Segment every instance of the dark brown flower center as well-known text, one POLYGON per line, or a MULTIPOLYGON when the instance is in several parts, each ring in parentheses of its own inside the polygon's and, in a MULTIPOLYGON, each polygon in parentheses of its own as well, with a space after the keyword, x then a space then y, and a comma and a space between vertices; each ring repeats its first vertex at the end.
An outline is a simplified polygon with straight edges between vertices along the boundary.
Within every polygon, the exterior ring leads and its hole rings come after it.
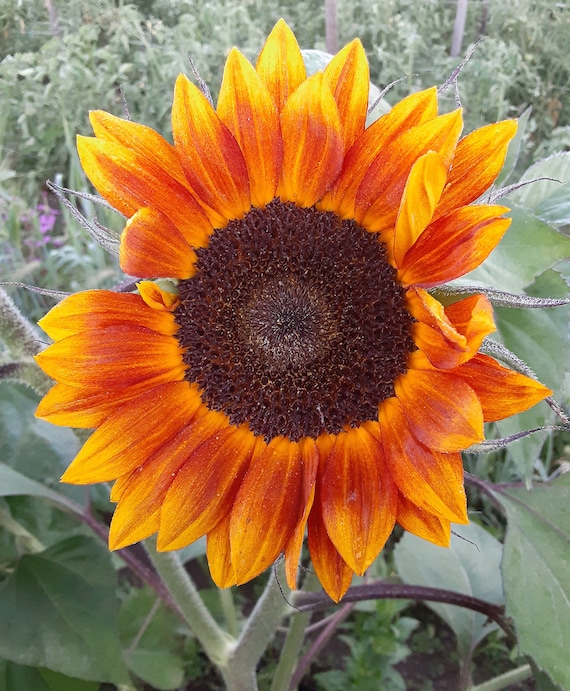
POLYGON ((405 372, 408 354, 415 348, 411 335, 412 318, 404 305, 404 293, 376 235, 367 232, 351 220, 342 220, 335 215, 274 200, 264 209, 253 209, 242 219, 214 232, 207 248, 198 250, 197 275, 179 284, 181 302, 175 314, 179 329, 177 337, 185 349, 186 379, 199 384, 204 402, 211 408, 225 412, 233 424, 247 423, 253 432, 268 439, 282 435, 294 440, 324 432, 337 433, 343 428, 378 418, 378 403, 393 395, 395 377, 405 372))

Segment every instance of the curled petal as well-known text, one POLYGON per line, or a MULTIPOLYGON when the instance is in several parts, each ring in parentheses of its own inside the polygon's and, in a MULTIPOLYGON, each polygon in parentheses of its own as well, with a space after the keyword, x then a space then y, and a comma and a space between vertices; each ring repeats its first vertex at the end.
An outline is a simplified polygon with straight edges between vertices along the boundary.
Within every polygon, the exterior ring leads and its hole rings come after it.
POLYGON ((291 589, 295 589, 297 572, 307 523, 314 501, 316 486, 316 480, 319 462, 319 456, 318 447, 312 439, 308 438, 301 441, 302 466, 302 499, 303 513, 285 548, 285 567, 287 582, 291 589))
POLYGON ((141 281, 136 284, 140 295, 145 304, 155 310, 169 313, 175 310, 179 303, 179 297, 177 293, 172 293, 162 289, 155 283, 151 281, 141 281))
POLYGON ((174 550, 187 546, 211 530, 227 513, 234 501, 237 490, 242 480, 256 445, 256 437, 246 428, 237 428, 231 425, 198 447, 186 460, 174 479, 163 504, 161 524, 157 545, 158 550, 174 550))
POLYGON ((312 564, 322 586, 331 599, 335 602, 339 602, 350 586, 353 576, 353 571, 343 559, 328 535, 321 512, 321 502, 318 491, 315 500, 308 522, 308 543, 312 564))
POLYGON ((256 69, 261 79, 266 86, 279 113, 282 111, 289 98, 306 79, 306 71, 300 48, 294 35, 283 19, 279 19, 269 35, 261 51, 256 64, 256 69))
POLYGON ((172 123, 174 142, 186 177, 197 198, 202 204, 214 227, 224 227, 230 219, 242 218, 251 205, 249 179, 245 160, 237 141, 218 115, 202 92, 183 75, 179 75, 176 82, 172 112, 172 123))
POLYGON ((358 189, 355 207, 355 220, 370 231, 382 231, 391 228, 396 219, 405 185, 413 165, 419 157, 430 151, 436 152, 441 158, 446 168, 450 165, 455 147, 463 125, 461 111, 457 110, 411 128, 396 139, 388 142, 367 170, 358 189))
POLYGON ((394 140, 414 126, 433 119, 437 114, 437 91, 435 87, 411 95, 399 102, 386 114, 377 120, 360 135, 346 154, 340 176, 331 189, 322 200, 320 204, 324 210, 330 210, 344 218, 353 217, 356 194, 364 176, 373 162, 381 153, 389 142, 394 140))
POLYGON ((157 451, 132 473, 125 486, 121 489, 119 502, 115 510, 110 530, 109 543, 111 549, 119 549, 145 538, 159 529, 162 519, 162 508, 166 494, 176 475, 186 459, 195 449, 212 437, 227 425, 225 415, 210 411, 192 423, 187 425, 175 436, 159 447, 157 451))
POLYGON ((405 256, 398 275, 399 280, 405 285, 418 285, 428 289, 463 275, 480 265, 497 245, 511 223, 511 219, 501 218, 502 214, 508 211, 508 207, 479 205, 463 207, 452 212, 431 224, 423 233, 405 256))
POLYGON ((303 500, 302 442, 293 442, 283 437, 274 437, 262 452, 253 458, 235 499, 230 526, 230 535, 232 562, 238 583, 244 583, 256 576, 274 562, 284 548, 302 517, 304 511, 303 500))
POLYGON ((434 215, 434 220, 448 213, 456 208, 467 205, 479 198, 492 184, 503 166, 509 143, 516 134, 517 123, 514 119, 488 125, 476 130, 460 140, 457 146, 446 186, 439 204, 434 215))
POLYGON ((291 201, 302 207, 312 206, 330 187, 340 172, 344 154, 341 125, 338 109, 327 82, 321 73, 317 73, 303 83, 289 99, 281 115, 281 122, 283 137, 283 161, 282 180, 278 190, 280 196, 283 201, 291 201))
POLYGON ((451 524, 449 520, 443 519, 417 506, 401 494, 399 496, 397 522, 407 531, 419 537, 439 546, 446 547, 450 547, 451 524))
POLYGON ((130 324, 134 327, 143 327, 167 335, 173 335, 177 329, 173 315, 150 309, 138 295, 102 290, 90 290, 72 294, 51 309, 37 324, 54 340, 61 340, 73 335, 88 331, 97 332, 109 326, 130 324))
POLYGON ((479 352, 468 362, 458 368, 453 372, 469 385, 475 392, 481 404, 485 421, 496 421, 519 413, 528 409, 553 393, 550 389, 533 379, 502 366, 492 358, 479 352))
POLYGON ((192 421, 201 405, 201 400, 197 390, 186 382, 175 382, 161 385, 124 404, 105 421, 89 438, 62 477, 62 481, 74 484, 86 484, 110 481, 130 472, 142 464, 157 450, 171 438, 192 421))
POLYGON ((278 113, 269 92, 251 64, 237 49, 233 48, 227 59, 217 107, 217 111, 221 119, 232 133, 239 145, 244 156, 249 176, 252 203, 258 207, 263 207, 274 198, 280 176, 283 151, 278 113))
POLYGON ((460 453, 441 453, 428 448, 416 440, 410 432, 410 426, 404 408, 396 398, 384 400, 380 409, 381 440, 384 448, 389 469, 401 494, 416 506, 445 520, 461 523, 467 523, 466 500, 463 482, 463 468, 460 453))
POLYGON ((453 452, 463 450, 483 439, 483 417, 480 403, 473 389, 458 377, 453 374, 430 370, 410 368, 406 374, 397 379, 395 385, 396 395, 405 412, 408 427, 415 437, 429 448, 444 452, 453 452))
POLYGON ((341 50, 333 58, 324 70, 324 75, 328 82, 338 107, 342 127, 344 146, 346 152, 364 130, 368 107, 369 77, 369 68, 365 52, 361 42, 356 38, 341 50))
MULTIPOLYGON (((143 208, 130 218, 121 237, 119 260, 122 270, 129 275, 151 278, 169 277, 183 279, 191 277, 195 272, 196 253, 175 226, 161 213, 151 208, 143 208)), ((204 246, 208 240, 206 235, 202 241, 195 241, 194 246, 204 246)))
POLYGON ((167 217, 185 237, 207 236, 211 229, 211 225, 198 203, 187 188, 154 160, 150 160, 138 152, 112 141, 77 136, 77 148, 83 169, 97 190, 115 208, 126 216, 131 218, 141 207, 152 207, 167 217))
POLYGON ((394 238, 394 260, 397 267, 401 266, 406 253, 415 242, 430 222, 435 208, 439 200, 447 178, 447 170, 441 157, 436 152, 429 152, 419 158, 413 165, 405 186, 396 222, 394 238))
POLYGON ((410 288, 406 295, 407 305, 410 312, 417 321, 413 326, 413 334, 415 342, 432 364, 439 369, 451 369, 468 360, 477 352, 484 338, 495 330, 492 307, 487 298, 481 295, 474 295, 444 308, 438 301, 421 288, 410 288))
POLYGON ((394 527, 397 498, 396 488, 387 469, 382 447, 363 427, 350 429, 338 435, 326 462, 320 480, 320 491, 323 518, 329 536, 339 553, 353 571, 361 575, 377 556, 394 527))

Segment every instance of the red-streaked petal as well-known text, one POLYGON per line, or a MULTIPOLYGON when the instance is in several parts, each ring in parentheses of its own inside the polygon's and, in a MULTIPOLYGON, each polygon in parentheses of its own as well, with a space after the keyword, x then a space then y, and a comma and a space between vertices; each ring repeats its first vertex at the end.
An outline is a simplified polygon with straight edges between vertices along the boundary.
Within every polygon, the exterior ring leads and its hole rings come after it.
POLYGON ((400 494, 398 506, 397 522, 407 531, 438 546, 449 547, 450 543, 451 527, 450 521, 441 518, 417 506, 400 494))
POLYGON ((230 528, 231 555, 237 583, 244 583, 258 575, 275 561, 286 545, 302 516, 305 508, 302 504, 303 482, 301 442, 293 442, 283 437, 277 437, 272 439, 263 452, 252 459, 246 475, 237 494, 232 512, 230 528))
POLYGON ((144 464, 147 459, 192 421, 201 405, 201 401, 197 388, 191 386, 186 382, 174 382, 161 385, 124 404, 105 421, 89 438, 62 477, 62 481, 73 484, 87 484, 110 481, 132 471, 139 466, 144 464))
POLYGON ((177 329, 173 315, 149 308, 138 295, 101 290, 90 290, 72 294, 51 309, 37 324, 53 339, 58 341, 85 331, 97 332, 109 326, 118 325, 130 325, 134 327, 143 327, 167 335, 173 335, 177 329))
POLYGON ((308 526, 308 543, 312 564, 320 582, 328 595, 335 602, 339 602, 350 586, 354 572, 342 558, 328 535, 321 513, 321 503, 318 488, 315 501, 309 517, 308 526))
MULTIPOLYGON (((183 279, 190 278, 195 272, 196 254, 180 232, 164 215, 152 208, 142 208, 128 220, 121 238, 119 261, 123 271, 129 275, 153 278, 169 277, 183 279)), ((204 246, 208 243, 206 235, 200 245, 195 241, 194 246, 204 246)))
POLYGON ((369 77, 369 70, 368 63, 364 49, 360 40, 355 39, 341 50, 330 62, 324 70, 324 75, 328 82, 338 107, 343 134, 344 150, 347 151, 364 130, 368 107, 369 77))
POLYGON ((357 191, 355 207, 355 220, 370 231, 379 231, 390 229, 396 219, 406 181, 413 165, 419 157, 430 151, 438 153, 446 167, 449 167, 463 124, 461 111, 457 110, 411 128, 397 139, 388 141, 367 170, 357 191))
POLYGON ((436 152, 429 152, 419 158, 413 165, 405 186, 395 226, 394 241, 394 259, 396 267, 401 266, 406 253, 429 224, 444 187, 447 176, 447 170, 441 157, 436 152))
POLYGON ((517 124, 516 120, 507 120, 480 128, 460 140, 457 146, 452 166, 448 178, 447 185, 434 215, 434 220, 446 214, 456 208, 467 205, 479 198, 492 184, 503 166, 509 143, 516 134, 517 124))
POLYGON ((155 283, 151 281, 138 281, 136 285, 141 298, 145 304, 155 310, 169 313, 174 311, 179 303, 179 297, 177 293, 172 293, 162 289, 155 283))
POLYGON ((397 492, 387 468, 382 446, 361 426, 339 434, 327 459, 319 482, 323 517, 328 534, 339 553, 353 571, 361 576, 381 550, 394 527, 397 505, 397 492))
POLYGON ((267 88, 278 111, 282 111, 290 96, 306 79, 306 71, 302 55, 295 36, 284 20, 280 18, 269 35, 263 47, 257 60, 256 67, 257 72, 267 88))
POLYGON ((284 550, 285 554, 285 567, 287 583, 291 589, 296 589, 296 579, 306 526, 314 501, 316 485, 316 479, 319 462, 319 456, 318 447, 312 439, 307 438, 301 442, 302 470, 302 499, 303 513, 284 550))
POLYGON ((202 204, 214 227, 224 227, 230 219, 242 218, 251 206, 249 181, 246 163, 240 147, 231 132, 221 120, 203 93, 183 75, 179 75, 176 82, 172 114, 173 137, 182 167, 192 189, 202 204))
POLYGON ((365 130, 346 154, 341 173, 330 192, 325 195, 320 204, 323 210, 330 210, 344 218, 353 217, 356 194, 364 176, 372 163, 381 153, 388 143, 399 137, 407 130, 423 122, 433 119, 437 114, 437 90, 436 87, 410 95, 393 107, 390 112, 381 117, 365 130))
POLYGON ((109 542, 111 549, 119 549, 147 537, 154 532, 162 519, 161 512, 166 494, 174 478, 187 457, 199 446, 205 442, 227 425, 227 418, 220 413, 209 411, 192 424, 186 426, 174 437, 164 444, 132 474, 122 492, 111 523, 109 542))
POLYGON ((340 172, 344 153, 341 127, 338 109, 327 82, 321 73, 317 73, 303 83, 289 99, 281 115, 281 122, 283 138, 283 161, 282 180, 278 189, 282 201, 291 201, 302 207, 312 206, 330 187, 340 172))
POLYGON ((174 337, 156 333, 145 328, 128 325, 112 325, 100 330, 95 339, 92 332, 75 334, 52 345, 35 357, 44 372, 59 382, 69 385, 101 391, 108 390, 120 391, 126 387, 146 382, 149 389, 162 383, 182 380, 185 372, 181 348, 174 337))
POLYGON ((553 393, 550 389, 531 378, 502 366, 492 358, 484 354, 479 353, 468 362, 457 368, 454 373, 469 385, 475 392, 481 404, 485 421, 497 421, 526 410, 553 393))
POLYGON ((217 587, 222 588, 230 587, 236 584, 236 578, 231 559, 230 536, 230 526, 231 512, 228 512, 224 517, 207 535, 207 546, 206 553, 211 577, 217 587))
POLYGON ((180 231, 185 237, 206 236, 211 230, 211 225, 201 208, 188 189, 175 179, 168 170, 164 170, 157 162, 146 158, 139 153, 113 141, 77 136, 77 148, 83 169, 94 186, 111 205, 126 216, 131 217, 141 208, 150 206, 163 213, 180 231))
POLYGON ((168 173, 183 186, 187 186, 187 182, 174 147, 155 131, 144 125, 120 118, 103 111, 90 111, 89 118, 95 135, 99 139, 116 143, 134 151, 155 164, 168 173))
POLYGON ((394 478, 400 492, 418 507, 435 514, 443 519, 463 523, 467 523, 466 500, 463 482, 463 468, 460 453, 441 453, 427 448, 416 440, 409 430, 409 420, 402 405, 394 397, 382 403, 379 416, 381 432, 381 440, 385 451, 389 472, 394 478))
POLYGON ((453 374, 430 370, 410 368, 407 373, 396 380, 395 387, 397 397, 403 407, 408 427, 417 439, 431 449, 447 452, 454 452, 463 450, 483 439, 483 418, 480 403, 473 389, 458 377, 453 374))
POLYGON ((461 276, 474 269, 482 263, 496 246, 510 225, 511 220, 500 216, 510 210, 506 207, 478 205, 460 208, 434 222, 426 229, 406 255, 398 275, 399 280, 405 285, 419 285, 425 288, 433 287, 461 276))
POLYGON ((218 115, 235 137, 244 156, 248 171, 252 205, 262 208, 274 198, 281 172, 283 149, 280 128, 279 116, 270 94, 251 64, 237 49, 233 48, 227 59, 217 107, 218 115))
POLYGON ((231 424, 197 448, 184 462, 166 495, 162 510, 161 526, 158 537, 157 548, 162 551, 179 549, 193 542, 214 528, 217 523, 225 516, 233 504, 237 490, 240 485, 258 441, 246 427, 237 428, 231 424))
POLYGON ((417 321, 413 326, 414 341, 435 367, 439 369, 451 369, 468 360, 477 352, 484 338, 495 330, 492 307, 487 298, 481 295, 475 295, 461 300, 446 308, 422 288, 410 288, 406 294, 407 308, 417 321))

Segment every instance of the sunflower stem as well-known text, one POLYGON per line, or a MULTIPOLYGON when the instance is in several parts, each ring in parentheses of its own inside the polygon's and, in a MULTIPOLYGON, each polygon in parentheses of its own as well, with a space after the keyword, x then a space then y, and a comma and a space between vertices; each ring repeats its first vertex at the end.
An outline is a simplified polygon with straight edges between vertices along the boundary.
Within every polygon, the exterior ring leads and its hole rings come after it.
MULTIPOLYGON (((305 636, 305 632, 312 615, 309 613, 297 613, 292 616, 290 626, 288 630, 275 672, 270 691, 288 691, 295 667, 298 661, 299 655, 305 636)), ((305 577, 302 590, 306 592, 320 591, 321 587, 316 575, 308 571, 305 577)))
POLYGON ((196 587, 183 566, 177 552, 159 552, 146 541, 145 547, 149 556, 162 580, 187 623, 198 640, 211 661, 221 669, 226 666, 232 647, 232 638, 220 628, 203 602, 196 587))
POLYGON ((232 591, 231 589, 228 588, 224 589, 219 589, 219 596, 226 624, 227 631, 232 637, 237 638, 238 634, 238 621, 236 609, 232 591))
POLYGON ((257 687, 255 676, 255 671, 260 658, 273 637, 278 626, 284 617, 291 609, 286 598, 291 594, 289 590, 284 591, 280 583, 285 580, 284 575, 284 566, 279 566, 276 573, 272 571, 265 589, 261 596, 258 600, 241 633, 228 661, 226 670, 222 670, 229 691, 255 691, 257 687))

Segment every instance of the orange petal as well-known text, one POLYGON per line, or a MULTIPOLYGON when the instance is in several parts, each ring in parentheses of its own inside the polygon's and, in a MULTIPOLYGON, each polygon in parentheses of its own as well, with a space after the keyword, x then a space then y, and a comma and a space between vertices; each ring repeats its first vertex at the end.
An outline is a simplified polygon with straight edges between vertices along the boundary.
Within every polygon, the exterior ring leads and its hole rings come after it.
POLYGON ((419 158, 413 165, 405 186, 395 226, 394 243, 394 260, 397 267, 401 266, 405 255, 430 222, 435 208, 439 200, 447 178, 447 170, 441 157, 436 152, 429 152, 419 158))
POLYGON ((417 439, 429 448, 444 452, 453 452, 463 450, 483 439, 483 418, 480 403, 473 389, 459 378, 451 374, 423 369, 409 369, 407 373, 396 380, 395 385, 396 394, 405 411, 408 427, 417 439))
POLYGON ((413 335, 416 343, 435 368, 442 369, 451 369, 468 360, 477 352, 484 338, 495 330, 492 307, 487 298, 481 295, 474 295, 445 308, 434 298, 421 288, 410 288, 406 294, 408 310, 417 321, 413 326, 413 335))
POLYGON ((250 193, 247 167, 241 150, 233 135, 220 118, 202 92, 183 75, 179 75, 176 82, 172 114, 172 126, 175 145, 183 168, 190 185, 215 227, 224 227, 229 220, 243 217, 250 207, 250 193))
POLYGON ((458 143, 446 187, 434 216, 434 220, 461 206, 467 205, 479 198, 491 185, 503 166, 509 143, 516 134, 517 124, 516 120, 508 120, 480 128, 461 139, 458 143))
POLYGON ((446 547, 450 546, 451 525, 450 521, 440 518, 425 510, 417 506, 400 494, 399 497, 397 521, 405 530, 419 537, 439 546, 446 547))
POLYGON ((368 96, 370 79, 368 63, 364 49, 360 40, 355 39, 341 50, 330 62, 324 70, 324 75, 329 85, 338 107, 342 129, 344 145, 344 150, 347 151, 364 130, 368 107, 368 96))
POLYGON ((325 591, 334 602, 339 602, 350 586, 353 576, 353 571, 342 558, 329 537, 323 521, 321 510, 321 502, 318 489, 314 504, 309 517, 308 526, 308 544, 313 567, 325 591))
POLYGON ((58 341, 73 335, 86 331, 98 332, 108 326, 129 324, 134 327, 139 326, 167 335, 173 335, 178 328, 172 315, 149 308, 138 295, 101 290, 89 290, 70 295, 50 310, 37 324, 53 339, 58 341))
POLYGON ((256 69, 261 79, 266 86, 279 113, 282 111, 290 96, 301 84, 306 78, 305 66, 299 46, 293 33, 284 20, 280 18, 267 38, 256 63, 256 69))
POLYGON ((162 519, 161 510, 166 494, 176 475, 185 460, 196 448, 216 434, 221 429, 227 425, 226 417, 211 410, 192 424, 186 426, 174 437, 164 444, 131 475, 127 485, 122 491, 119 502, 114 514, 110 530, 109 542, 111 549, 119 549, 145 538, 157 530, 158 524, 162 519))
POLYGON ((463 207, 432 223, 424 232, 406 255, 397 276, 404 285, 413 284, 428 288, 444 283, 467 273, 480 265, 497 245, 511 223, 511 219, 501 218, 501 214, 505 213, 510 209, 500 206, 475 205, 463 207))
POLYGON ((212 579, 217 587, 222 588, 230 587, 236 584, 236 577, 231 560, 230 537, 230 524, 231 512, 228 512, 224 517, 207 535, 207 547, 206 554, 212 579))
POLYGON ((166 171, 178 182, 184 186, 188 185, 174 147, 155 131, 146 126, 123 119, 99 110, 89 112, 90 123, 97 138, 118 144, 139 154, 149 161, 159 165, 162 170, 166 171))
POLYGON ((99 391, 110 390, 120 391, 126 387, 146 382, 148 390, 162 383, 182 380, 186 369, 182 359, 182 350, 174 337, 156 333, 145 328, 129 325, 112 325, 100 330, 96 336, 90 332, 76 334, 54 344, 36 356, 36 360, 45 373, 62 383, 83 388, 92 388, 99 391))
POLYGON ((295 589, 298 567, 307 523, 314 501, 319 458, 318 447, 312 439, 307 438, 301 442, 302 466, 302 496, 301 503, 304 507, 302 516, 294 530, 285 548, 285 567, 287 582, 291 589, 295 589))
POLYGON ((158 550, 176 550, 192 543, 211 530, 225 515, 233 504, 236 493, 246 471, 257 441, 253 434, 245 427, 240 428, 230 425, 199 447, 185 460, 170 488, 163 503, 161 525, 157 545, 158 550))
POLYGON ((463 125, 461 111, 457 110, 411 128, 397 139, 388 141, 367 170, 357 191, 355 209, 355 219, 369 231, 379 231, 388 229, 395 223, 405 185, 413 165, 417 159, 430 151, 438 153, 447 169, 450 165, 455 147, 463 125))
POLYGON ((230 534, 232 561, 238 583, 244 583, 255 577, 272 564, 282 551, 302 517, 304 509, 303 502, 302 442, 293 442, 283 437, 275 437, 262 452, 252 459, 246 475, 237 494, 231 517, 230 534))
POLYGON ((312 206, 330 187, 340 172, 344 155, 341 126, 338 109, 327 82, 321 73, 317 73, 303 83, 290 98, 283 110, 281 117, 283 140, 283 162, 282 179, 278 191, 282 201, 291 201, 302 207, 312 206))
POLYGON ((468 362, 456 369, 454 373, 469 385, 475 392, 481 404, 485 421, 497 421, 526 410, 553 393, 550 389, 533 379, 502 366, 492 358, 484 354, 478 353, 468 362))
POLYGON ((280 176, 283 151, 279 118, 276 108, 268 91, 250 62, 234 47, 227 58, 217 108, 218 115, 235 137, 245 158, 250 182, 251 200, 253 205, 261 208, 274 198, 280 176))
POLYGON ((402 494, 417 506, 443 519, 463 523, 467 523, 466 500, 463 482, 463 468, 460 453, 442 453, 428 449, 414 438, 409 429, 409 424, 403 407, 396 398, 384 400, 380 409, 381 440, 385 451, 389 470, 402 494))
POLYGON ((363 132, 346 154, 341 173, 330 192, 326 194, 319 205, 324 210, 331 210, 343 218, 354 217, 354 207, 357 191, 367 170, 389 141, 394 140, 411 127, 434 118, 437 113, 437 92, 436 87, 411 95, 400 102, 363 132))
POLYGON ((207 236, 211 229, 211 225, 201 208, 188 189, 175 179, 168 170, 162 169, 157 161, 148 159, 137 152, 113 141, 77 136, 77 147, 82 166, 89 179, 104 198, 115 208, 126 216, 131 217, 141 208, 150 206, 162 213, 188 238, 207 236))
POLYGON ((387 468, 382 446, 361 426, 339 434, 325 464, 320 480, 320 488, 323 517, 328 534, 339 553, 353 571, 361 575, 378 555, 394 527, 397 504, 397 492, 387 468))
POLYGON ((202 403, 196 387, 192 387, 186 382, 174 382, 161 385, 124 404, 105 421, 89 438, 62 477, 62 481, 73 484, 87 484, 114 480, 144 464, 148 458, 192 421, 202 403))
POLYGON ((144 303, 153 309, 162 312, 173 312, 179 304, 179 297, 177 293, 172 293, 162 289, 155 283, 151 281, 141 281, 136 283, 137 288, 144 303))
MULTIPOLYGON (((196 254, 176 227, 161 213, 151 208, 142 208, 128 220, 121 238, 119 261, 123 271, 129 275, 153 278, 167 277, 183 279, 191 277, 195 272, 196 254)), ((201 247, 208 241, 205 237, 201 247)))

